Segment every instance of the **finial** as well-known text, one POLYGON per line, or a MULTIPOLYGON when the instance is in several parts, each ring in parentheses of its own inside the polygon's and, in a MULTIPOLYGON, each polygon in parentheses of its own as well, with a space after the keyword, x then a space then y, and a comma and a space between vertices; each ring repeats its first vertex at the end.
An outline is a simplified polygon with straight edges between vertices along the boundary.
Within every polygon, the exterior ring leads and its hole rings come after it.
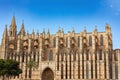
POLYGON ((61 32, 60 27, 59 25, 58 32, 61 32))
POLYGON ((74 26, 72 29, 73 34, 75 31, 74 30, 74 26))
POLYGON ((97 31, 97 26, 95 26, 95 31, 97 31))
POLYGON ((34 30, 33 28, 32 34, 34 34, 34 30))
POLYGON ((47 34, 50 34, 49 28, 47 34))
POLYGON ((64 29, 62 27, 62 33, 64 33, 64 29))
POLYGON ((45 28, 43 28, 43 32, 45 35, 45 28))
POLYGON ((5 25, 4 33, 3 34, 3 38, 4 38, 8 36, 7 25, 5 25))
POLYGON ((84 32, 86 32, 86 26, 84 26, 84 32))
POLYGON ((108 23, 106 23, 106 27, 109 27, 110 29, 110 24, 108 23))
POLYGON ((37 35, 39 35, 39 30, 37 30, 37 35))

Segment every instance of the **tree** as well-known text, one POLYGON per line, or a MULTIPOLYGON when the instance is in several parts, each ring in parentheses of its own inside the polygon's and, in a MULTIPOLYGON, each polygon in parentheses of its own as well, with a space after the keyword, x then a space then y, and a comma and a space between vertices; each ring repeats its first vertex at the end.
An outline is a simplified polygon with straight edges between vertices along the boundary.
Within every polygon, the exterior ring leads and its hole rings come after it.
POLYGON ((26 67, 30 68, 29 69, 29 78, 31 78, 32 72, 32 67, 33 69, 33 70, 38 68, 38 66, 37 62, 36 62, 32 59, 26 63, 26 67))
MULTIPOLYGON (((4 80, 5 77, 9 78, 8 79, 9 80, 10 77, 15 76, 17 76, 22 73, 22 71, 19 67, 19 62, 18 62, 14 60, 9 60, 11 59, 6 60, 0 59, 0 76, 3 76, 3 80, 4 80)), ((5 80, 6 80, 6 79, 5 78, 5 80)))

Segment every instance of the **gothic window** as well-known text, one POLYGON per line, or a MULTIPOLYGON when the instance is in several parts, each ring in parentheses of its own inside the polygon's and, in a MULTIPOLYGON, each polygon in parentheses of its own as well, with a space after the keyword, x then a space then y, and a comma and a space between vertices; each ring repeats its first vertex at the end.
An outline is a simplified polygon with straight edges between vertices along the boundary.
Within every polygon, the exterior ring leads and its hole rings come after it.
POLYGON ((115 68, 115 76, 117 80, 118 78, 118 65, 116 63, 115 68))
POLYGON ((64 61, 64 54, 61 54, 61 61, 64 61))
POLYGON ((100 60, 102 60, 102 50, 100 50, 99 57, 100 60))
POLYGON ((89 75, 89 69, 87 68, 89 68, 87 63, 86 66, 86 79, 88 79, 89 75))
POLYGON ((78 48, 80 45, 80 37, 78 37, 78 48))
POLYGON ((70 70, 69 75, 71 80, 71 53, 69 59, 70 57, 70 70))
POLYGON ((52 61, 53 60, 53 56, 52 49, 49 54, 49 61, 52 61))
POLYGON ((82 79, 84 79, 84 55, 82 53, 82 79))
POLYGON ((87 59, 85 60, 89 60, 89 54, 90 53, 86 52, 86 57, 87 59))
POLYGON ((109 69, 110 67, 109 72, 109 76, 111 80, 112 78, 112 64, 110 64, 109 69))
POLYGON ((33 59, 35 62, 36 58, 36 53, 34 51, 33 56, 34 54, 33 59))
POLYGON ((26 53, 26 64, 28 61, 28 53, 26 53))
POLYGON ((63 79, 63 71, 64 73, 63 68, 63 64, 61 64, 61 79, 63 79))
POLYGON ((100 45, 103 46, 103 35, 101 35, 100 38, 100 45))
POLYGON ((91 79, 93 79, 93 59, 91 62, 91 79))
POLYGON ((39 51, 37 55, 38 56, 37 60, 38 66, 39 64, 39 57, 40 59, 39 55, 39 51))
POLYGON ((114 56, 114 60, 117 61, 118 59, 117 58, 117 54, 115 52, 114 56))
POLYGON ((68 36, 66 39, 66 47, 68 47, 68 36))
POLYGON ((24 55, 25 55, 23 51, 22 53, 22 62, 24 62, 24 55))
POLYGON ((76 61, 76 52, 73 56, 73 60, 76 61))
POLYGON ((92 37, 90 35, 89 40, 89 46, 92 46, 92 37))
POLYGON ((59 70, 59 54, 57 54, 57 70, 59 70))
POLYGON ((55 39, 54 37, 53 42, 54 47, 56 47, 56 37, 55 39))

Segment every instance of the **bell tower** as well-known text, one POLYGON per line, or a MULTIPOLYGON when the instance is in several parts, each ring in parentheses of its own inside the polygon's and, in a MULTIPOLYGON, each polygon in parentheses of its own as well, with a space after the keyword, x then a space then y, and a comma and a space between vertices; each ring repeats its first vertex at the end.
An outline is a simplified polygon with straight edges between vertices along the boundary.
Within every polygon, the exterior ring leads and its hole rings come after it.
POLYGON ((12 22, 11 23, 9 32, 10 36, 15 37, 16 35, 17 29, 16 31, 17 28, 16 23, 14 15, 12 18, 12 22))

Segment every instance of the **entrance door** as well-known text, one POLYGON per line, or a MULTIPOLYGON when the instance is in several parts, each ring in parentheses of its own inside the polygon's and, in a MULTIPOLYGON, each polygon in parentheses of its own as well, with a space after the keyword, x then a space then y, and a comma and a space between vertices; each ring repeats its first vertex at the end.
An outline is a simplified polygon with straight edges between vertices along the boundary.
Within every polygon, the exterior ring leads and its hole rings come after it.
POLYGON ((43 71, 42 76, 42 80, 54 80, 54 75, 53 71, 49 68, 47 68, 43 71))

